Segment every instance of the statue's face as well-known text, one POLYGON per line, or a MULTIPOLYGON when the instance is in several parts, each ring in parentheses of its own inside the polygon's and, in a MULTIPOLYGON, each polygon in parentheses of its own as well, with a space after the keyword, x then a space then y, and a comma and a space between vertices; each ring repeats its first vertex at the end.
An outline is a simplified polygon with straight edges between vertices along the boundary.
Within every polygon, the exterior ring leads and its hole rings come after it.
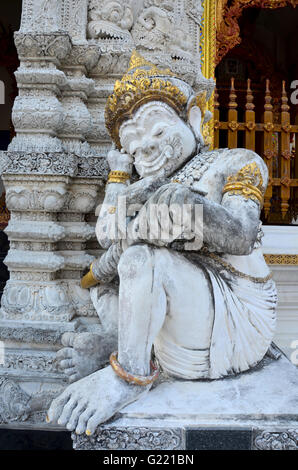
POLYGON ((125 152, 131 155, 134 159, 134 164, 138 174, 142 177, 157 175, 162 175, 169 176, 185 161, 193 154, 196 148, 196 141, 193 132, 171 107, 164 103, 155 101, 143 105, 135 114, 133 118, 124 122, 120 129, 120 139, 121 145, 125 152))

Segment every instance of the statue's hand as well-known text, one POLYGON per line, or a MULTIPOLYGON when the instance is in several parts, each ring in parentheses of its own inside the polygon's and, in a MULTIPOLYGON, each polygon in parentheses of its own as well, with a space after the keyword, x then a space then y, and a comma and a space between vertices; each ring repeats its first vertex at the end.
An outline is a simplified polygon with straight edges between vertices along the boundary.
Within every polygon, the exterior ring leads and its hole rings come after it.
POLYGON ((132 168, 133 158, 129 155, 127 154, 122 151, 121 152, 114 148, 109 152, 107 157, 111 172, 112 171, 122 171, 128 173, 129 173, 130 176, 132 172, 132 168))
POLYGON ((189 205, 203 202, 204 196, 195 194, 191 190, 184 186, 174 183, 165 184, 154 193, 147 201, 139 212, 137 217, 132 222, 130 229, 132 234, 136 229, 140 240, 145 241, 158 246, 166 246, 176 240, 190 240, 196 236, 192 229, 192 212, 189 213, 189 205), (189 214, 189 222, 184 216, 180 218, 186 204, 188 205, 187 209, 189 214), (158 233, 154 228, 159 227, 158 233))
POLYGON ((143 178, 132 184, 123 191, 122 195, 126 197, 126 200, 128 204, 136 203, 143 204, 163 185, 168 181, 163 177, 148 176, 148 177, 143 178))
POLYGON ((173 183, 165 184, 160 188, 148 199, 147 204, 151 204, 160 205, 165 204, 168 206, 174 205, 179 205, 181 206, 185 204, 190 204, 194 202, 194 193, 190 189, 185 186, 181 184, 173 183))

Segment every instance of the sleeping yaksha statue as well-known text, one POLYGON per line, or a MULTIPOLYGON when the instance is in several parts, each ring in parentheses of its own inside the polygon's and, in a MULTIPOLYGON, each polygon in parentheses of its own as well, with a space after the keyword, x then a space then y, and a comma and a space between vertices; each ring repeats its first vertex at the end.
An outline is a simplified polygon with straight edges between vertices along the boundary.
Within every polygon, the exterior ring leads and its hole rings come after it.
POLYGON ((213 87, 203 76, 199 93, 169 70, 159 69, 134 51, 129 69, 121 81, 117 81, 106 106, 106 124, 115 145, 108 155, 110 170, 104 202, 99 214, 96 230, 98 242, 105 251, 104 255, 93 263, 88 274, 82 279, 82 286, 88 288, 102 325, 102 333, 66 333, 63 338, 64 347, 58 354, 60 364, 72 383, 54 400, 48 413, 48 421, 61 424, 78 433, 93 434, 97 426, 109 419, 122 408, 149 392, 158 374, 186 380, 216 379, 246 371, 261 361, 270 347, 275 330, 276 289, 262 254, 260 213, 268 180, 266 165, 255 152, 244 149, 206 151, 202 128, 210 116, 206 104, 213 87), (121 230, 113 230, 124 201, 135 208, 122 217, 121 230), (185 209, 192 224, 181 223, 178 231, 177 213, 182 214, 185 209), (155 226, 155 235, 141 228, 155 226), (203 213, 200 224, 195 218, 198 213, 203 213), (169 237, 159 236, 167 228, 169 237), (164 213, 167 207, 175 210, 164 213))

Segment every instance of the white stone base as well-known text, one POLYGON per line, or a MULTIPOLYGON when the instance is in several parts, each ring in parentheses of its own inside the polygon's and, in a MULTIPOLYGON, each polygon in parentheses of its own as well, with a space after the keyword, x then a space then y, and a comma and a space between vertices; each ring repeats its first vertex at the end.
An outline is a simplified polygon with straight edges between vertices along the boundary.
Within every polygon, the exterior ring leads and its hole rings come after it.
MULTIPOLYGON (((273 272, 273 276, 277 286, 278 296, 277 323, 276 335, 274 341, 284 352, 290 358, 297 355, 294 349, 298 350, 298 265, 285 265, 277 264, 270 266, 273 272), (297 342, 296 346, 293 344, 297 342)), ((264 254, 298 255, 298 226, 262 226, 265 236, 263 240, 263 248, 264 254)))
POLYGON ((276 361, 267 358, 255 369, 241 375, 221 380, 188 382, 184 381, 171 381, 160 383, 143 398, 123 409, 117 419, 99 428, 95 437, 77 436, 73 433, 74 447, 79 450, 84 449, 154 449, 152 438, 155 442, 155 450, 170 449, 187 449, 187 433, 191 430, 203 430, 217 432, 222 429, 238 432, 243 431, 250 433, 253 441, 252 447, 267 445, 273 431, 280 433, 293 433, 292 429, 298 430, 298 371, 284 356, 276 361), (270 434, 263 443, 264 431, 270 434))

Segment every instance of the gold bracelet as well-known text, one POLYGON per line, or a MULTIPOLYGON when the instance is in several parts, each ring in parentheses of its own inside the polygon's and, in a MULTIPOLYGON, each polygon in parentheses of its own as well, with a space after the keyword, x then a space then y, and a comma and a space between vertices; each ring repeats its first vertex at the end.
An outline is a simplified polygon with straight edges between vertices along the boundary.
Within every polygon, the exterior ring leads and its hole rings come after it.
POLYGON ((91 264, 89 272, 81 279, 81 287, 84 289, 88 289, 95 286, 100 283, 100 281, 96 279, 93 273, 92 268, 92 264, 91 264))
POLYGON ((125 184, 127 180, 131 179, 130 178, 130 174, 126 172, 120 171, 111 171, 108 176, 108 183, 120 183, 125 184))
POLYGON ((131 384, 142 386, 146 386, 151 384, 157 379, 159 375, 159 371, 157 367, 156 367, 151 360, 150 363, 151 369, 152 371, 150 376, 133 375, 127 372, 122 368, 117 359, 118 354, 119 353, 115 352, 110 355, 110 364, 117 375, 122 379, 131 384))

